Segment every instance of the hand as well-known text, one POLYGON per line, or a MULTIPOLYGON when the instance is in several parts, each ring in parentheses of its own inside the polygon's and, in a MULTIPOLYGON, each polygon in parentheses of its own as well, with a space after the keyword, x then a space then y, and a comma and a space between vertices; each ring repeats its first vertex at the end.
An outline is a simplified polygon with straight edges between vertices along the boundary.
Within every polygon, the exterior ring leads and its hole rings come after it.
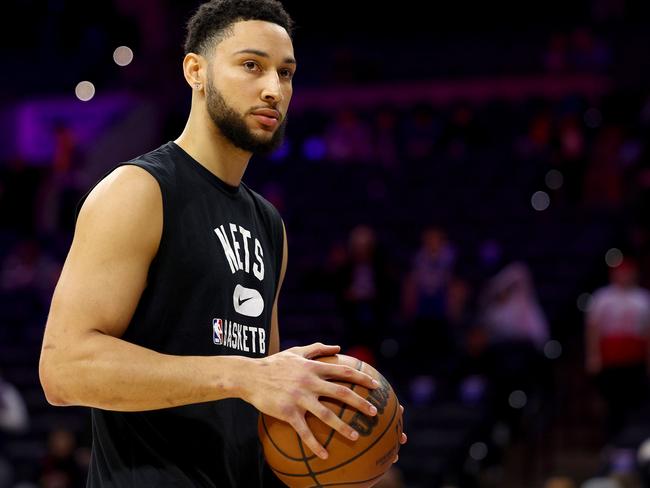
MULTIPOLYGON (((403 445, 407 443, 408 439, 406 433, 402 432, 400 440, 400 444, 403 445)), ((403 423, 404 407, 400 405, 401 412, 402 416, 402 421, 403 423)), ((397 462, 399 458, 399 454, 396 454, 396 456, 393 462, 393 464, 397 462)))
POLYGON ((292 348, 264 358, 253 360, 254 366, 246 370, 241 398, 255 406, 259 411, 289 423, 296 431, 304 444, 315 454, 325 460, 329 454, 316 439, 306 423, 305 416, 306 412, 310 412, 326 424, 344 436, 352 440, 357 440, 359 435, 355 430, 344 422, 333 412, 319 401, 319 397, 335 398, 368 415, 373 416, 377 414, 377 410, 373 405, 346 386, 334 383, 326 380, 336 380, 359 384, 369 389, 374 389, 379 386, 378 382, 368 375, 348 366, 312 361, 314 357, 333 355, 340 351, 340 346, 328 346, 317 343, 308 346, 292 348))

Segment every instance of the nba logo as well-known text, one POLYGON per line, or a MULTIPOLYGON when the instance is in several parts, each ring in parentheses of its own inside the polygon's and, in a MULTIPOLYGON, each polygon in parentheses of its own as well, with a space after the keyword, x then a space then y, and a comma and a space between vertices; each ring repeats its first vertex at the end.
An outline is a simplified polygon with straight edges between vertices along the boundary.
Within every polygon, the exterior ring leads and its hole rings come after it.
POLYGON ((222 320, 220 319, 215 318, 214 320, 213 318, 213 340, 214 344, 219 345, 223 344, 222 337, 223 337, 223 333, 222 320))

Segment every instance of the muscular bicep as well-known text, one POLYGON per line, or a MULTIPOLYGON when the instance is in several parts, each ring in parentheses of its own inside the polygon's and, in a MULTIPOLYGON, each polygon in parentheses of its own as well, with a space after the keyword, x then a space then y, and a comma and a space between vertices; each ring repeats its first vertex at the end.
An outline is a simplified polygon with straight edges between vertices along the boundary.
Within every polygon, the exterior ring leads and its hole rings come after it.
POLYGON ((81 334, 94 331, 118 337, 123 334, 130 321, 146 283, 149 266, 157 250, 162 230, 162 200, 159 186, 153 177, 143 169, 133 166, 123 166, 114 171, 93 190, 82 207, 76 226, 74 238, 53 297, 44 340, 44 349, 49 345, 65 345, 81 334))

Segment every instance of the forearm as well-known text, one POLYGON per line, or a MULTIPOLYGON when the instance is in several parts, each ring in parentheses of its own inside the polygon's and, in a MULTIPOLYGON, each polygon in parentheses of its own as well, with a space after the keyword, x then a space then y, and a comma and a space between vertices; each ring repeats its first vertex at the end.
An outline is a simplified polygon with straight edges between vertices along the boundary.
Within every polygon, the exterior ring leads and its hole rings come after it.
POLYGON ((91 332, 76 344, 73 352, 60 351, 55 347, 44 344, 40 367, 41 380, 50 402, 59 405, 80 405, 119 411, 137 411, 158 409, 241 396, 241 381, 243 373, 248 370, 253 359, 236 356, 177 356, 162 354, 99 332, 91 332))

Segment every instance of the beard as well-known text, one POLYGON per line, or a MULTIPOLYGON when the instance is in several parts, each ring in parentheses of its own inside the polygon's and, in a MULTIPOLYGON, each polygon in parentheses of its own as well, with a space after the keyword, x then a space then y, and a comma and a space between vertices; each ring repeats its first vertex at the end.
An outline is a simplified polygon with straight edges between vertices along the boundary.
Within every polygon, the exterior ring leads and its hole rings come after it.
POLYGON ((215 125, 226 138, 235 146, 247 152, 263 154, 269 154, 281 146, 283 141, 286 125, 286 116, 269 139, 265 139, 257 136, 250 130, 242 116, 229 106, 219 90, 214 87, 212 80, 208 79, 206 86, 206 101, 208 113, 215 125))

